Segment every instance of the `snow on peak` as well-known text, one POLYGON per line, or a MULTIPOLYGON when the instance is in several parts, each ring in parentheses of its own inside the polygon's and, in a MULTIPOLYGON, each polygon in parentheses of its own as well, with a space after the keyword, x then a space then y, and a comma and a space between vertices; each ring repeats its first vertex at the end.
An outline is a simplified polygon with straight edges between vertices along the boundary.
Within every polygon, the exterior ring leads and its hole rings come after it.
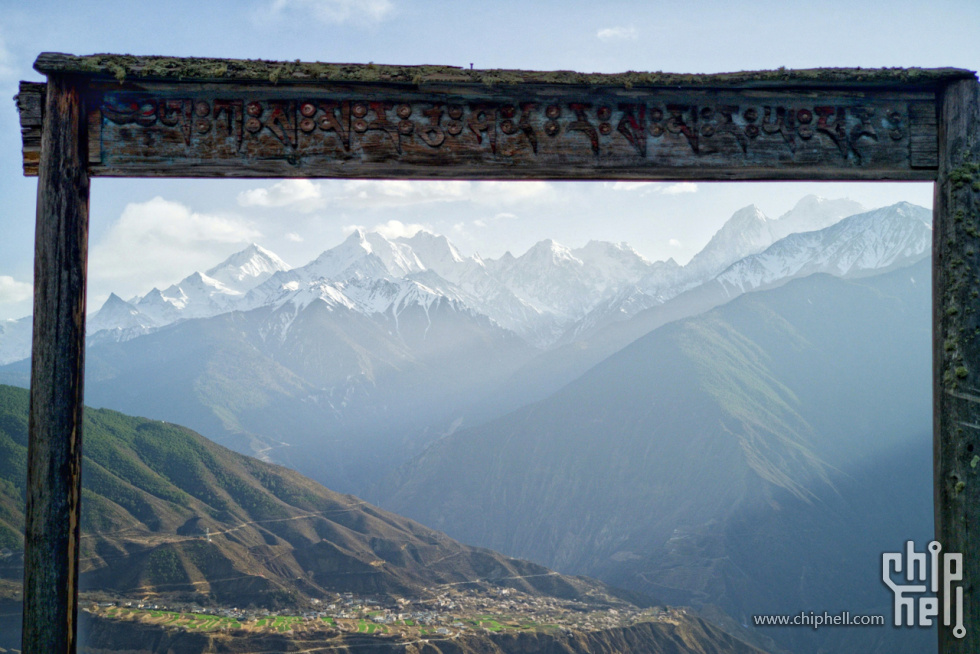
POLYGON ((290 270, 290 266, 274 253, 254 243, 243 250, 232 255, 216 266, 206 271, 207 276, 221 283, 228 288, 243 293, 263 282, 277 272, 290 270))
POLYGON ((849 216, 864 212, 865 208, 859 203, 846 198, 834 199, 828 199, 814 195, 808 195, 803 198, 790 210, 771 223, 771 228, 776 241, 790 234, 820 230, 830 226, 849 216))
POLYGON ((714 235, 704 249, 694 256, 685 268, 685 277, 695 282, 702 282, 713 277, 733 263, 747 256, 760 252, 773 243, 774 239, 769 220, 757 206, 750 205, 735 212, 729 220, 714 235))
POLYGON ((523 261, 530 265, 574 265, 581 266, 583 262, 574 256, 569 248, 556 242, 551 239, 545 239, 535 244, 523 255, 516 260, 519 262, 523 261))
POLYGON ((156 322, 149 316, 143 313, 134 305, 122 299, 112 292, 106 301, 99 310, 90 316, 87 321, 87 330, 90 335, 103 330, 137 331, 141 333, 157 326, 156 322))
POLYGON ((881 272, 917 261, 929 253, 931 246, 931 211, 903 201, 894 205, 850 216, 822 230, 792 234, 778 241, 764 251, 735 263, 716 278, 731 294, 774 285, 793 278, 820 272, 849 277, 881 272))
POLYGON ((402 276, 426 269, 410 246, 403 243, 390 241, 379 233, 375 232, 370 232, 363 235, 363 240, 370 246, 370 251, 381 259, 390 274, 398 276, 402 276))
POLYGON ((294 270, 302 279, 311 280, 322 278, 338 281, 358 274, 383 276, 389 272, 382 258, 374 254, 374 249, 363 230, 356 229, 342 243, 324 252, 311 263, 294 270))
POLYGON ((467 260, 447 237, 424 230, 421 230, 411 237, 399 237, 396 241, 409 246, 425 267, 440 273, 440 269, 450 268, 467 260))

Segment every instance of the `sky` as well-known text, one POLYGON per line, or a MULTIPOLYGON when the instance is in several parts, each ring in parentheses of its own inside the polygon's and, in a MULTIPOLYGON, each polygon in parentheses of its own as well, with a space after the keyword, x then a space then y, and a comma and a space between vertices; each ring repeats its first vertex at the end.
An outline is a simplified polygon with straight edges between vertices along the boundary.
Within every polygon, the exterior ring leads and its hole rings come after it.
MULTIPOLYGON (((114 0, 0 0, 0 99, 0 164, 0 321, 30 314, 36 179, 22 177, 18 119, 12 99, 19 80, 44 80, 31 66, 39 52, 131 54, 394 64, 425 64, 616 73, 630 70, 705 73, 779 68, 846 67, 980 67, 980 2, 969 0, 798 3, 743 0, 739 2, 567 1, 271 0, 133 2, 114 0)), ((309 180, 93 180, 90 211, 89 310, 98 309, 111 291, 127 299, 209 268, 253 241, 277 253, 291 265, 303 265, 360 226, 395 237, 422 228, 447 235, 465 253, 494 258, 509 250, 517 256, 545 237, 576 248, 593 239, 628 243, 649 260, 689 260, 734 211, 752 203, 776 219, 807 194, 855 199, 870 209, 904 200, 931 207, 932 184, 864 183, 625 183, 309 180)))

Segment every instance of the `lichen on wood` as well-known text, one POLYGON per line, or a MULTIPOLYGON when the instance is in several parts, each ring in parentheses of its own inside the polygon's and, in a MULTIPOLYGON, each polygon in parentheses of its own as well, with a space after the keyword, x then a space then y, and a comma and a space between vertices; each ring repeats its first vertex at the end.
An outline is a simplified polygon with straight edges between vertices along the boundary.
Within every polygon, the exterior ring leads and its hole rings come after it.
POLYGON ((782 68, 770 70, 707 74, 681 74, 660 72, 586 73, 571 71, 536 71, 501 69, 471 69, 446 65, 394 65, 253 60, 100 54, 80 56, 56 53, 42 53, 35 62, 35 69, 43 73, 70 73, 115 79, 119 81, 147 79, 189 80, 264 81, 271 83, 297 83, 318 81, 403 83, 419 86, 429 83, 452 83, 488 86, 506 86, 527 84, 632 87, 698 87, 811 86, 824 84, 866 86, 935 86, 951 80, 976 76, 972 71, 953 68, 823 68, 798 70, 782 68))

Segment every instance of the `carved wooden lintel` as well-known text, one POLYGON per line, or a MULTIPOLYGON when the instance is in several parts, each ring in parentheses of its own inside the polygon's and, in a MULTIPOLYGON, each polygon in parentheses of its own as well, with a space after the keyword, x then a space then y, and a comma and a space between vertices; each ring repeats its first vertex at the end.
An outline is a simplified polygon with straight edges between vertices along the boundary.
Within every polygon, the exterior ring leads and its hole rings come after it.
MULTIPOLYGON (((863 93, 848 90, 819 93, 791 90, 570 88, 566 86, 501 89, 444 87, 423 90, 381 85, 332 85, 273 87, 263 85, 146 83, 94 85, 88 115, 91 176, 266 177, 436 177, 580 179, 931 179, 935 176, 937 140, 934 93, 887 91, 863 93)), ((25 149, 25 173, 35 173, 25 149)))

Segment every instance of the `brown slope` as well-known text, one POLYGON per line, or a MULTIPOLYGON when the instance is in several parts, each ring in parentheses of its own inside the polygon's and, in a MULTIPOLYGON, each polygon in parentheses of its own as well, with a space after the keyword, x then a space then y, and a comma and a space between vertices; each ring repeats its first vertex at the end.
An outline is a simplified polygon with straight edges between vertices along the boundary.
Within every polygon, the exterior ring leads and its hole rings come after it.
MULTIPOLYGON (((335 591, 386 596, 422 596, 442 585, 509 586, 529 593, 568 598, 612 599, 616 593, 592 580, 561 576, 543 567, 458 543, 444 534, 378 508, 352 496, 335 493, 293 471, 234 453, 183 427, 103 410, 86 410, 83 479, 82 587, 129 595, 174 596, 195 601, 276 606, 335 591)), ((16 579, 20 576, 17 534, 23 530, 27 392, 0 385, 0 534, 14 554, 0 561, 0 575, 16 579)))

